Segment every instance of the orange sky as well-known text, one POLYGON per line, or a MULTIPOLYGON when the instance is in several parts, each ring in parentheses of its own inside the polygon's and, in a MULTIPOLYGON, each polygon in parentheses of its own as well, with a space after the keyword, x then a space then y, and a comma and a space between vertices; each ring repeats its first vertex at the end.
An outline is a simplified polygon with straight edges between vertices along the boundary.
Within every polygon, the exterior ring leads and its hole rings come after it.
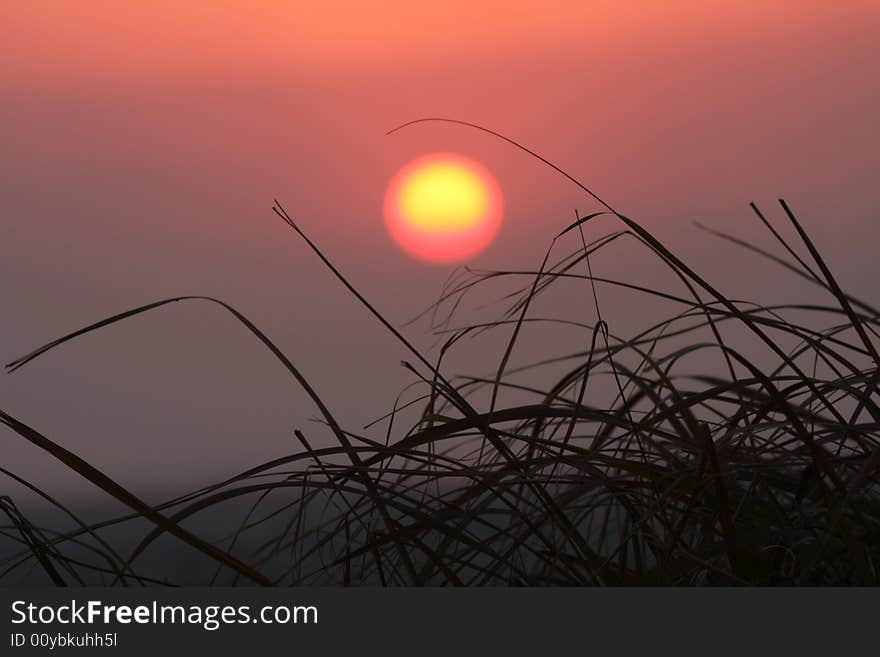
POLYGON ((10 0, 0 8, 4 29, 1 66, 6 75, 153 76, 260 73, 273 70, 310 71, 377 65, 403 67, 430 62, 448 63, 472 60, 500 60, 545 54, 576 56, 585 50, 638 48, 653 42, 688 43, 738 35, 746 40, 775 32, 780 35, 808 29, 823 29, 840 22, 852 26, 854 17, 878 17, 877 5, 867 0, 833 3, 802 0, 735 2, 728 0, 632 0, 511 2, 394 0, 378 3, 356 2, 307 2, 218 0, 213 2, 170 0, 109 3, 96 0, 39 3, 26 0, 10 0))

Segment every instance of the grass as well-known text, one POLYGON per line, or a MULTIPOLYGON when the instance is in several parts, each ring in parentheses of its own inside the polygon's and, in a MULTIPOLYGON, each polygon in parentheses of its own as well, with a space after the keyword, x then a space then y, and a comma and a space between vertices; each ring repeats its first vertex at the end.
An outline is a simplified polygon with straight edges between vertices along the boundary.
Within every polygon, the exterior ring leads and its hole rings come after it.
POLYGON ((57 531, 33 524, 7 496, 0 505, 8 521, 1 535, 16 547, 0 564, 0 582, 33 568, 54 584, 175 584, 168 574, 146 574, 139 569, 143 554, 170 535, 216 565, 206 583, 389 585, 875 585, 880 554, 880 408, 877 404, 880 363, 876 345, 879 311, 844 291, 788 205, 780 200, 780 212, 799 240, 793 245, 754 204, 752 210, 776 246, 763 247, 708 228, 716 237, 772 261, 823 292, 828 303, 763 305, 728 299, 633 219, 621 214, 564 171, 502 135, 492 133, 529 153, 582 187, 604 210, 576 220, 556 237, 537 271, 460 271, 447 282, 438 301, 427 312, 442 343, 435 362, 419 351, 359 293, 277 202, 273 211, 308 244, 322 263, 412 355, 405 364, 417 382, 388 413, 360 432, 344 428, 284 353, 239 311, 222 301, 205 297, 177 297, 129 310, 58 339, 7 365, 11 372, 75 338, 170 303, 204 301, 219 305, 252 332, 309 395, 321 414, 321 442, 296 429, 297 451, 153 508, 93 466, 23 422, 0 410, 0 422, 129 508, 131 513, 88 524, 33 482, 2 468, 2 473, 69 517, 73 527, 57 531), (679 294, 595 276, 590 256, 622 239, 635 239, 675 275, 683 291, 679 294), (629 337, 615 336, 603 316, 597 289, 606 297, 619 288, 674 304, 678 310, 629 337), (480 334, 505 346, 496 372, 482 377, 449 377, 442 362, 461 340, 480 334), (533 315, 536 300, 562 283, 579 285, 595 308, 595 324, 533 315), (462 299, 500 278, 515 283, 502 312, 494 321, 453 327, 462 299), (547 341, 547 358, 524 368, 511 362, 525 328, 531 333, 556 324, 574 327, 581 336, 561 357, 558 342, 547 341), (229 523, 223 539, 208 541, 194 533, 193 520, 214 512, 229 523), (761 364, 752 361, 722 336, 735 331, 747 335, 770 355, 761 364), (140 527, 143 538, 125 550, 107 536, 115 526, 140 527), (620 223, 619 229, 588 242, 586 228, 601 213, 620 223), (707 353, 723 365, 700 374, 682 372, 686 358, 707 353), (550 362, 564 373, 546 386, 536 372, 550 362), (611 403, 597 404, 599 386, 611 384, 611 403), (246 502, 242 520, 232 523, 226 509, 240 510, 246 502), (576 247, 561 257, 556 253, 575 238, 576 247))

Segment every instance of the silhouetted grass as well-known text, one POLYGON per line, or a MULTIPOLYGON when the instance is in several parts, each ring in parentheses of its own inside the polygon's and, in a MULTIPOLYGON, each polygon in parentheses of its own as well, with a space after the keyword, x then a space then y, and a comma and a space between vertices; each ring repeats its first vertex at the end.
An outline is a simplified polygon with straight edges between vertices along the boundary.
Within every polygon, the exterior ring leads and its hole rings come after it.
POLYGON ((7 496, 1 506, 9 521, 2 534, 21 547, 0 565, 0 577, 7 581, 28 568, 40 568, 53 584, 111 583, 130 584, 174 583, 140 574, 138 557, 168 533, 217 563, 211 583, 427 585, 876 584, 880 544, 880 409, 877 404, 880 361, 875 343, 880 312, 844 292, 788 205, 780 200, 780 210, 801 242, 790 245, 757 206, 751 208, 786 255, 707 228, 719 238, 771 260, 826 293, 828 304, 753 304, 727 298, 634 220, 619 213, 564 171, 528 151, 584 189, 604 210, 576 220, 555 238, 537 271, 460 271, 449 279, 437 303, 425 312, 442 342, 436 362, 421 353, 361 295, 277 202, 273 211, 302 238, 346 289, 411 353, 416 385, 390 411, 360 433, 344 428, 285 354, 241 313, 222 301, 205 297, 177 297, 129 310, 59 339, 7 365, 11 372, 74 338, 173 302, 207 301, 221 306, 252 332, 312 398, 332 443, 319 448, 297 428, 297 451, 153 508, 84 460, 17 419, 0 411, 2 423, 131 509, 131 514, 88 525, 34 484, 10 472, 3 472, 73 518, 77 528, 59 533, 33 525, 7 496), (683 287, 679 294, 593 275, 590 256, 622 239, 635 240, 668 267, 683 287), (607 297, 619 288, 675 304, 679 311, 628 337, 613 334, 603 316, 597 288, 607 297), (449 378, 442 366, 444 357, 462 338, 483 333, 505 342, 504 354, 493 376, 449 378), (595 309, 595 323, 530 316, 533 301, 563 281, 579 284, 595 309), (544 361, 513 368, 510 360, 523 329, 538 331, 547 324, 564 324, 583 332, 563 357, 555 340, 544 361), (453 327, 462 298, 498 278, 517 282, 501 316, 490 322, 453 327), (230 523, 225 540, 208 542, 185 527, 192 519, 243 500, 249 505, 242 521, 230 523), (136 546, 123 557, 104 535, 109 528, 138 520, 152 523, 136 546), (722 338, 724 329, 734 324, 772 354, 756 364, 722 338), (724 373, 682 374, 682 362, 696 353, 716 357, 724 373), (619 222, 620 229, 587 242, 585 226, 602 213, 619 222), (566 370, 552 385, 542 386, 528 374, 550 363, 566 370), (597 405, 599 380, 611 382, 612 402, 597 405), (559 245, 576 233, 580 241, 574 251, 558 256, 559 245), (529 402, 505 404, 507 390, 529 402), (364 434, 383 425, 382 438, 364 434))

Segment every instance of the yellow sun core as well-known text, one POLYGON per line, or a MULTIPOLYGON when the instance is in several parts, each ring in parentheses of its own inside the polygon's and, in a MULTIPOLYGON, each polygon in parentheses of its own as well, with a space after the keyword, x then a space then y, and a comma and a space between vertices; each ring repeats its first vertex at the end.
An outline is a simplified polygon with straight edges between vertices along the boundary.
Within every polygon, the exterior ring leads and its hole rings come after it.
POLYGON ((390 235, 405 252, 424 261, 446 263, 464 260, 484 249, 495 237, 501 224, 502 202, 500 190, 493 176, 481 165, 461 155, 450 153, 434 153, 417 159, 404 166, 393 178, 386 193, 385 204, 385 222, 390 235))
POLYGON ((485 213, 489 203, 486 190, 478 177, 471 171, 453 163, 439 162, 424 167, 414 172, 405 182, 400 194, 400 212, 413 227, 424 230, 454 231, 470 227, 481 220, 485 213))

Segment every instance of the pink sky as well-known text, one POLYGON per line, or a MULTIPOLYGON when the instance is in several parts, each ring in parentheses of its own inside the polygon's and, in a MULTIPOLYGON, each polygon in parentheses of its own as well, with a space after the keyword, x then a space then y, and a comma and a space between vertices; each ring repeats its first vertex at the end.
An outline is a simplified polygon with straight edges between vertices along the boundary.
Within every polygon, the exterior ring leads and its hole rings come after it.
MULTIPOLYGON (((503 143, 459 127, 426 124, 387 138, 385 132, 401 122, 428 115, 450 116, 485 124, 518 139, 570 171, 654 232, 724 289, 760 294, 776 270, 765 271, 692 228, 694 220, 763 241, 746 205, 752 199, 769 208, 782 195, 796 208, 843 281, 870 299, 875 284, 862 273, 875 262, 880 100, 880 8, 874 2, 643 2, 503 3, 383 3, 380 10, 322 1, 320 12, 284 2, 2 3, 0 18, 0 113, 4 135, 0 171, 0 234, 5 251, 0 303, 11 312, 0 325, 0 355, 5 362, 53 337, 130 306, 181 293, 216 295, 240 307, 288 351, 346 423, 354 428, 386 410, 409 377, 398 365, 401 353, 268 210, 276 196, 388 317, 401 323, 434 299, 450 270, 409 260, 383 233, 381 205, 386 183, 400 165, 424 153, 453 150, 481 161, 494 172, 505 196, 506 219, 499 238, 474 264, 511 267, 536 266, 551 235, 594 205, 576 188, 503 143)), ((6 408, 124 480, 148 487, 192 473, 194 460, 206 445, 214 449, 212 461, 196 467, 199 482, 290 449, 290 428, 307 425, 314 409, 239 329, 207 307, 177 308, 90 338, 0 381, 6 408)), ((624 246, 596 262, 604 274, 655 275, 636 248, 624 246)), ((629 300, 608 295, 609 312, 621 331, 645 319, 629 300)), ((480 350, 463 361, 481 371, 497 361, 498 353, 480 350)), ((38 456, 24 449, 14 454, 23 469, 41 467, 38 456)), ((433 342, 418 325, 407 331, 424 346, 433 342)), ((793 297, 801 293, 796 283, 780 280, 780 291, 793 297)))

